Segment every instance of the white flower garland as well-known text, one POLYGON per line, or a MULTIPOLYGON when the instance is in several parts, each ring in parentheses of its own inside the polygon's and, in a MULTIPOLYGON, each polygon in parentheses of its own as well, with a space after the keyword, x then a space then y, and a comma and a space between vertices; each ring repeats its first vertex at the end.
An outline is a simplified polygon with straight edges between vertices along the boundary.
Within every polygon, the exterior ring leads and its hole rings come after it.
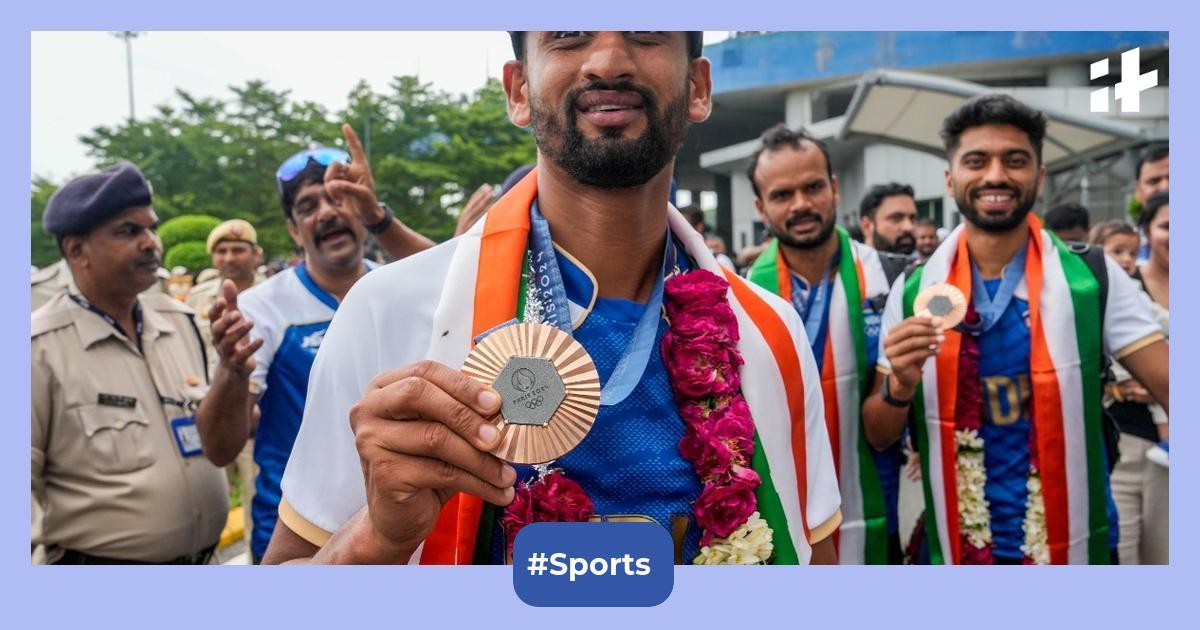
POLYGON ((1042 565, 1049 564, 1050 559, 1047 538, 1045 507, 1040 475, 1035 468, 1027 478, 1027 484, 1028 498, 1023 526, 1024 536, 1024 543, 1021 547, 1022 552, 1035 564, 1042 565))
POLYGON ((772 530, 756 511, 752 513, 748 520, 728 537, 714 539, 710 545, 703 547, 693 561, 694 565, 718 565, 725 564, 742 565, 765 564, 773 552, 772 530))
POLYGON ((956 481, 958 492, 958 514, 961 528, 969 543, 977 549, 981 549, 993 542, 990 526, 990 507, 985 495, 986 473, 984 462, 984 443, 975 429, 963 429, 955 431, 956 445, 956 481))

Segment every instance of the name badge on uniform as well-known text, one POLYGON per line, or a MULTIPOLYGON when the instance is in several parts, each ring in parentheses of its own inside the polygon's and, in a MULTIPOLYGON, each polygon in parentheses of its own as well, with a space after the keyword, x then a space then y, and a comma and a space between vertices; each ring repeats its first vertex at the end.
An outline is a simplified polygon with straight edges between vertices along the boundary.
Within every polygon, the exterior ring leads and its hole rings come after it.
POLYGON ((113 394, 101 393, 98 396, 97 404, 104 406, 112 406, 130 409, 136 408, 137 399, 133 397, 113 394))
POLYGON ((171 421, 171 425, 177 445, 183 457, 192 457, 202 453, 201 441, 195 415, 175 417, 171 421))

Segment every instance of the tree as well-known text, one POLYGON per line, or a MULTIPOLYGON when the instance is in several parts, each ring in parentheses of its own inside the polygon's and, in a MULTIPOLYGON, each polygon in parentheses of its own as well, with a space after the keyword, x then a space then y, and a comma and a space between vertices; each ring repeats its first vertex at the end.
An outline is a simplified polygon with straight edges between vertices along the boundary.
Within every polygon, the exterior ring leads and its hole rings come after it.
MULTIPOLYGON (((149 118, 96 128, 81 138, 98 169, 125 159, 139 165, 153 186, 155 208, 162 221, 185 214, 208 214, 220 219, 243 218, 254 224, 267 257, 285 257, 293 248, 279 200, 274 174, 280 163, 296 151, 320 145, 345 146, 339 127, 342 121, 352 124, 366 143, 380 196, 406 224, 438 241, 452 236, 457 207, 482 182, 500 183, 512 169, 536 159, 531 134, 512 125, 507 118, 503 91, 498 80, 490 80, 472 95, 455 95, 439 91, 411 76, 399 76, 380 94, 361 81, 347 96, 347 106, 333 114, 317 103, 291 100, 288 91, 273 90, 263 80, 230 87, 230 98, 199 98, 177 89, 178 106, 160 104, 149 118)), ((41 237, 40 216, 55 184, 43 179, 33 180, 31 237, 34 262, 52 262, 58 255, 53 240, 41 237)))

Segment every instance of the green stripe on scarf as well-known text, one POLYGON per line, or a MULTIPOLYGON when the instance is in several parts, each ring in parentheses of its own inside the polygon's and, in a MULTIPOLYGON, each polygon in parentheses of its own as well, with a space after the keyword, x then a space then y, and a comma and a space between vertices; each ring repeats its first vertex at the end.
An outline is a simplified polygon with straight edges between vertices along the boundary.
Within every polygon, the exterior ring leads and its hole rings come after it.
MULTIPOLYGON (((937 521, 930 472, 930 449, 925 407, 923 378, 918 384, 913 399, 912 409, 916 419, 917 446, 922 473, 922 484, 926 510, 925 518, 927 542, 931 564, 946 564, 938 532, 937 521)), ((912 317, 914 313, 913 304, 920 289, 924 266, 917 268, 905 282, 903 306, 903 315, 905 319, 912 317)))
MULTIPOLYGON (((862 309, 864 293, 860 285, 849 234, 842 226, 836 226, 841 252, 838 271, 845 294, 849 319, 849 328, 854 346, 859 388, 859 409, 849 410, 858 426, 857 450, 859 462, 859 484, 862 497, 864 526, 864 564, 888 564, 887 508, 880 477, 873 458, 871 446, 867 442, 861 414, 861 404, 870 392, 869 388, 871 368, 868 364, 865 331, 862 309)), ((839 410, 839 422, 843 410, 839 410)))
MULTIPOLYGON (((757 506, 760 515, 769 525, 773 533, 773 564, 799 564, 799 558, 789 532, 787 518, 777 491, 774 485, 767 459, 757 429, 754 436, 754 454, 751 460, 751 468, 761 477, 761 483, 756 490, 757 506)), ((801 513, 805 510, 807 506, 801 506, 801 513)))
POLYGON ((1085 261, 1066 246, 1056 235, 1051 237, 1060 259, 1072 299, 1083 394, 1088 486, 1088 528, 1089 532, 1088 555, 1090 564, 1109 564, 1111 560, 1109 545, 1109 526, 1105 488, 1107 473, 1102 433, 1101 373, 1102 339, 1101 323, 1095 314, 1100 312, 1099 295, 1099 283, 1085 261))
POLYGON ((751 267, 747 277, 752 282, 776 295, 781 295, 782 287, 779 286, 778 273, 779 239, 772 239, 764 251, 760 254, 751 267))

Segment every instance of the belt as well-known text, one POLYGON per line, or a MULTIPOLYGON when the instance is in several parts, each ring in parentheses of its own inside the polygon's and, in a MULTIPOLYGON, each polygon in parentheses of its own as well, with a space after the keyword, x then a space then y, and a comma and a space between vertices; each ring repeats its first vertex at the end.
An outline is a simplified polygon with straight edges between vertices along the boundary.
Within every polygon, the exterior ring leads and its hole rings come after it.
POLYGON ((163 562, 151 562, 104 557, 68 549, 63 554, 54 564, 63 565, 201 565, 208 564, 217 545, 213 544, 198 552, 181 556, 163 562))

